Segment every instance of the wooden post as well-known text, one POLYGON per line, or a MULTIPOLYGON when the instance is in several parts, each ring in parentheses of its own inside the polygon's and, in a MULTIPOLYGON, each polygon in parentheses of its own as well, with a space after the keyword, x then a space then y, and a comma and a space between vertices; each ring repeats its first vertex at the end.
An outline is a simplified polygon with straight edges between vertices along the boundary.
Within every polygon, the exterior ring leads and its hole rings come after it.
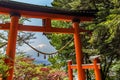
POLYGON ((6 54, 8 57, 7 64, 12 67, 9 71, 9 75, 7 79, 8 80, 13 80, 13 76, 14 66, 15 60, 16 46, 17 35, 18 25, 20 15, 17 13, 12 13, 11 16, 11 20, 9 33, 8 38, 8 42, 6 54))
POLYGON ((0 80, 2 80, 2 74, 0 74, 0 80))
POLYGON ((74 33, 74 40, 75 46, 76 58, 77 68, 78 80, 85 80, 85 76, 84 72, 82 68, 82 60, 83 62, 82 57, 83 59, 82 50, 82 46, 79 33, 80 33, 79 28, 79 24, 80 20, 78 19, 74 19, 73 22, 73 27, 75 32, 74 33))
POLYGON ((46 27, 46 29, 50 30, 52 28, 51 25, 51 19, 47 18, 42 20, 42 25, 46 27))
POLYGON ((95 76, 96 80, 101 80, 100 70, 97 65, 97 62, 98 58, 96 58, 93 60, 94 68, 95 76))
POLYGON ((68 62, 68 72, 69 80, 73 80, 73 71, 71 67, 72 63, 72 61, 70 59, 68 62))

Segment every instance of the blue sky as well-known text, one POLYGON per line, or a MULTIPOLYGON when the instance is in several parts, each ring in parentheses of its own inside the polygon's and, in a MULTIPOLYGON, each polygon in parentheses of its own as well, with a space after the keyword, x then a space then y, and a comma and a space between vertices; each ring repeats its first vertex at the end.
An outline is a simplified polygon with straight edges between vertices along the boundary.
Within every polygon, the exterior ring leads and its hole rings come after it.
POLYGON ((13 0, 11 1, 15 1, 27 3, 39 5, 46 5, 44 6, 48 5, 46 6, 51 6, 51 2, 54 0, 13 0))
MULTIPOLYGON (((31 40, 32 44, 32 46, 33 46, 40 50, 44 52, 52 52, 56 51, 54 47, 50 45, 49 40, 45 37, 47 36, 42 35, 42 33, 41 32, 37 32, 35 35, 36 38, 37 36, 37 39, 35 40, 31 40)), ((26 3, 40 5, 47 6, 51 6, 51 2, 54 0, 11 0, 14 1, 22 2, 26 3)), ((34 55, 36 57, 35 55, 38 55, 35 53, 38 53, 32 50, 32 49, 25 45, 24 44, 21 48, 20 46, 20 49, 26 52, 28 53, 26 54, 31 54, 32 57, 34 55)), ((31 21, 32 22, 25 21, 24 24, 27 25, 35 25, 40 26, 41 24, 41 20, 39 19, 32 19, 34 18, 30 19, 31 21)), ((42 61, 44 59, 40 57, 42 61)))

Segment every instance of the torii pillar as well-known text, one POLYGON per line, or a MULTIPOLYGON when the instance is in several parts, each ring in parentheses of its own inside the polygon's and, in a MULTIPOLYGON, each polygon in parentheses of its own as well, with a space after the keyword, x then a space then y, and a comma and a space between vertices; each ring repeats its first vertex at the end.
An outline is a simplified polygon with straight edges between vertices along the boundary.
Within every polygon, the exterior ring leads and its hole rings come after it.
POLYGON ((10 15, 11 17, 10 28, 8 36, 8 42, 6 54, 8 57, 6 61, 7 64, 12 67, 9 71, 9 77, 8 75, 7 80, 13 80, 13 76, 14 68, 15 60, 16 48, 17 34, 18 30, 18 26, 20 15, 17 13, 11 13, 10 15))
POLYGON ((85 80, 85 76, 84 72, 82 68, 83 59, 82 50, 82 44, 80 38, 80 33, 79 29, 80 31, 79 27, 80 19, 75 18, 74 20, 73 18, 73 22, 74 34, 74 39, 75 47, 76 57, 76 61, 77 65, 76 63, 77 67, 77 70, 78 80, 85 80))

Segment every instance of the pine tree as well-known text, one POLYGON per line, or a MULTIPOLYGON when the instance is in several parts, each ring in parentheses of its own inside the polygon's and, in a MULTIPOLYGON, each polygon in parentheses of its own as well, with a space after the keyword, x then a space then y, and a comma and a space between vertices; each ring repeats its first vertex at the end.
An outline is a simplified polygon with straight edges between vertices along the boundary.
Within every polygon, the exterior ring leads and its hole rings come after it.
MULTIPOLYGON (((83 47, 83 51, 86 64, 90 62, 88 58, 92 55, 101 55, 101 72, 103 80, 113 80, 108 73, 110 73, 112 65, 113 67, 115 63, 119 61, 120 51, 120 30, 120 1, 118 0, 54 0, 51 4, 55 7, 68 9, 75 10, 95 9, 99 10, 93 23, 82 23, 80 24, 82 28, 89 30, 92 30, 92 36, 86 35, 88 34, 81 35, 82 39, 83 47)), ((73 60, 73 63, 75 63, 75 56, 74 47, 74 43, 72 42, 68 47, 52 58, 50 58, 50 60, 53 64, 53 66, 56 66, 58 62, 59 68, 62 67, 64 67, 66 63, 66 60, 71 59, 73 60)), ((51 34, 53 35, 48 35, 48 38, 51 39, 51 44, 57 48, 55 49, 57 49, 64 45, 64 43, 70 40, 73 36, 71 35, 61 35, 51 34)), ((71 26, 64 22, 53 21, 53 25, 56 26, 63 26, 64 24, 64 27, 71 27, 71 26)), ((91 76, 88 74, 89 80, 91 76)), ((71 24, 70 22, 69 24, 71 24)))

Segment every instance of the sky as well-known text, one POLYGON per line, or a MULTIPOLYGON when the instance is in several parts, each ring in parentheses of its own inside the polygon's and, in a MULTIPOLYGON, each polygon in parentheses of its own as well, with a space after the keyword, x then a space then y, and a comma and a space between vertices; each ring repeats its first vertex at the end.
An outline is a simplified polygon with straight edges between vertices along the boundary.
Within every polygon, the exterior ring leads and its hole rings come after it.
MULTIPOLYGON (((50 45, 49 41, 46 36, 43 35, 42 32, 38 32, 34 34, 36 35, 34 36, 38 39, 32 40, 31 39, 32 44, 30 44, 41 51, 46 52, 55 52, 56 51, 54 47, 50 45)), ((10 1, 15 1, 27 3, 31 4, 40 5, 47 6, 51 6, 51 2, 54 0, 12 0, 10 1)), ((28 52, 25 54, 30 54, 28 55, 35 57, 38 61, 38 59, 42 61, 44 61, 43 56, 43 55, 39 57, 37 57, 37 52, 36 52, 26 45, 24 45, 18 49, 25 51, 23 52, 28 52)), ((24 24, 27 25, 33 25, 40 26, 41 24, 41 19, 37 19, 31 18, 31 20, 30 18, 31 22, 25 21, 24 24)))
POLYGON ((54 0, 12 0, 10 1, 15 1, 27 3, 39 5, 50 6, 51 6, 51 2, 54 0))

